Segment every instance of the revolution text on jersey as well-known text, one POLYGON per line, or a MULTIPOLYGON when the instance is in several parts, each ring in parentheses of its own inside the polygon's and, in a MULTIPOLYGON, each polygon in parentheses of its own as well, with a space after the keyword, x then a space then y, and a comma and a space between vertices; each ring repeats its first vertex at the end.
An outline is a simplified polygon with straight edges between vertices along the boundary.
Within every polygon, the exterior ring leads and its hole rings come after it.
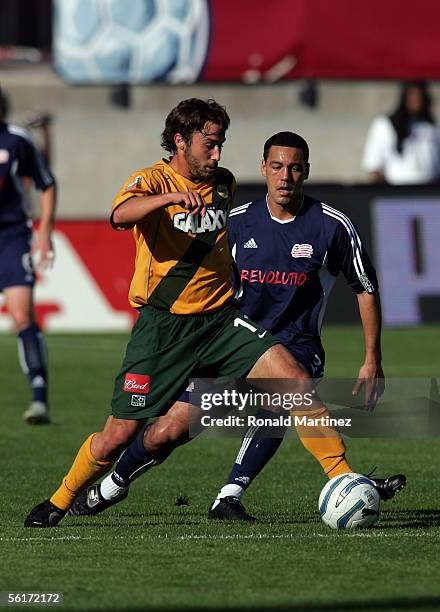
POLYGON ((239 293, 241 310, 253 320, 275 335, 289 348, 296 344, 312 341, 320 346, 320 330, 327 298, 339 272, 342 271, 348 283, 356 293, 374 293, 378 287, 375 271, 361 242, 356 227, 346 215, 326 204, 305 195, 302 207, 295 218, 284 221, 272 217, 265 198, 235 208, 231 211, 228 224, 228 237, 237 268, 237 288, 241 287, 239 293))

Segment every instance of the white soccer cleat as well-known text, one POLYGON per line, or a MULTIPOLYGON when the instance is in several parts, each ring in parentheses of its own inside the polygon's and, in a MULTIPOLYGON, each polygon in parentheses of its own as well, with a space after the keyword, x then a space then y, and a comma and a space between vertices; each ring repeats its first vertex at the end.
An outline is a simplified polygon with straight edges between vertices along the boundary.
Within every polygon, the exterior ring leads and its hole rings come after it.
POLYGON ((28 409, 24 412, 23 417, 29 424, 46 424, 50 422, 49 414, 47 405, 40 401, 32 401, 28 409))

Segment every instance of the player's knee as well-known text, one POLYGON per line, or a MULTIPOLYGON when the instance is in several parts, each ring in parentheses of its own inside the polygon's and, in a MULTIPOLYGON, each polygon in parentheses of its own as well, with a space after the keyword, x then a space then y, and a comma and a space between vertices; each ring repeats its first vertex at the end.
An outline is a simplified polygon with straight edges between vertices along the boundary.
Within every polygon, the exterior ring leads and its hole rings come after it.
POLYGON ((273 377, 279 380, 280 387, 284 389, 284 392, 293 392, 304 396, 313 391, 314 383, 305 367, 299 362, 286 352, 288 354, 282 355, 283 358, 277 364, 277 372, 273 371, 273 377), (281 381, 284 381, 284 385, 281 381))
POLYGON ((100 449, 99 458, 105 460, 109 460, 117 458, 120 453, 128 446, 129 442, 129 438, 125 437, 119 433, 110 437, 108 436, 103 440, 101 442, 100 449))
POLYGON ((100 457, 107 459, 112 459, 117 457, 131 442, 136 434, 136 430, 131 423, 129 425, 119 424, 110 428, 106 428, 100 435, 99 437, 100 457))
POLYGON ((168 443, 174 446, 178 446, 184 443, 188 440, 188 432, 187 428, 185 424, 181 422, 174 422, 169 425, 168 430, 168 443))
POLYGON ((31 317, 28 312, 24 311, 17 310, 15 311, 11 311, 10 313, 13 320, 16 331, 20 332, 28 328, 32 323, 31 317))
POLYGON ((173 447, 179 444, 181 439, 184 438, 187 430, 181 422, 165 417, 157 422, 150 428, 146 432, 144 441, 146 446, 150 451, 159 452, 163 449, 169 446, 173 447))

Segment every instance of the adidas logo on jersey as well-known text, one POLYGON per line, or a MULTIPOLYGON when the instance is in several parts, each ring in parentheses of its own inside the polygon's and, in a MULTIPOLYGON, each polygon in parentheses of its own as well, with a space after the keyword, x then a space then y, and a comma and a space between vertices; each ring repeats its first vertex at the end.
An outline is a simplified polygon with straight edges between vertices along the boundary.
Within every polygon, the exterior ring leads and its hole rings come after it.
POLYGON ((250 238, 244 245, 244 248, 258 248, 258 246, 254 238, 250 238))

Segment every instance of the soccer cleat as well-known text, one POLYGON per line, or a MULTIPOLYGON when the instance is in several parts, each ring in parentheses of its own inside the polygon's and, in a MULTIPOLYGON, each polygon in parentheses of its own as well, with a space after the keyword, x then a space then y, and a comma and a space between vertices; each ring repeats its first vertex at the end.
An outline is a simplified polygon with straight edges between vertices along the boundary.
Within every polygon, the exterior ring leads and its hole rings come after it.
POLYGON ((397 474, 384 479, 379 478, 375 478, 369 475, 366 476, 372 481, 378 492, 381 500, 386 501, 392 499, 395 495, 397 493, 405 487, 406 483, 406 477, 402 474, 397 474))
POLYGON ((256 518, 248 514, 238 498, 231 496, 223 497, 216 506, 208 511, 208 519, 213 520, 238 521, 255 521, 256 518))
POLYGON ((51 503, 49 499, 48 499, 34 507, 24 521, 24 527, 37 528, 44 528, 55 527, 62 519, 66 513, 51 503))
POLYGON ((128 494, 128 490, 119 496, 111 500, 107 500, 102 497, 99 484, 96 484, 89 487, 77 496, 68 512, 68 515, 77 516, 94 516, 100 513, 114 505, 124 500, 128 494))
POLYGON ((28 409, 24 412, 23 417, 29 424, 48 424, 50 421, 48 409, 47 405, 43 402, 39 401, 32 401, 28 409))

